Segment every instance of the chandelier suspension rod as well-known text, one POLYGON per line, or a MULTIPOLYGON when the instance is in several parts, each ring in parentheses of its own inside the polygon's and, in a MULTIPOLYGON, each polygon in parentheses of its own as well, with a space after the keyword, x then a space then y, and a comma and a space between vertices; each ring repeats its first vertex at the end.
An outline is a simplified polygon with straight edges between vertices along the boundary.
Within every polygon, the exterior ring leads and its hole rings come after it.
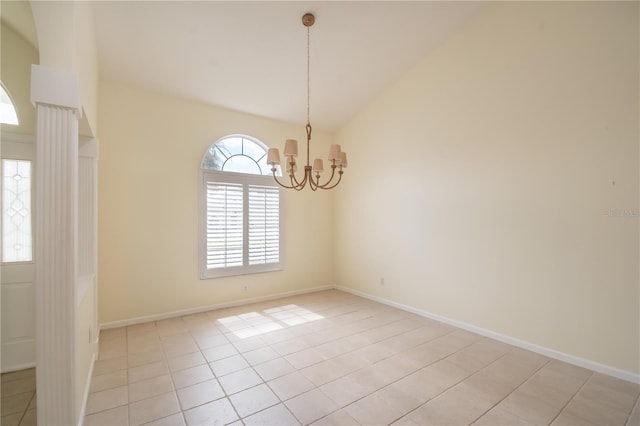
POLYGON ((330 163, 331 174, 324 184, 320 184, 320 178, 324 168, 322 159, 315 159, 312 168, 310 160, 310 144, 312 129, 310 122, 310 27, 315 23, 315 16, 309 12, 302 16, 302 23, 307 29, 307 56, 306 60, 307 94, 307 105, 306 142, 307 147, 306 160, 302 178, 299 182, 296 173, 297 165, 296 158, 298 154, 297 141, 293 139, 288 139, 285 144, 284 154, 285 158, 284 171, 289 175, 290 185, 281 182, 276 173, 278 171, 277 166, 281 164, 278 148, 269 148, 267 155, 267 164, 271 165, 271 169, 275 182, 284 188, 300 191, 309 183, 311 190, 334 188, 339 184, 344 173, 343 169, 347 167, 347 160, 346 153, 342 152, 340 145, 334 144, 330 145, 328 159, 330 163), (338 176, 337 181, 333 183, 336 172, 338 168, 338 176))

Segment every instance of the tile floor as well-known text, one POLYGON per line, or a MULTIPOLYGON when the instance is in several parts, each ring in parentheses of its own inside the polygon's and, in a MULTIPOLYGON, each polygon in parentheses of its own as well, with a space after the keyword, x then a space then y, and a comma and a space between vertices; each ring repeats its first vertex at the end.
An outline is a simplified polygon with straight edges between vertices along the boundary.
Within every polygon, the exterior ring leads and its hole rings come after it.
POLYGON ((1 395, 0 406, 0 425, 5 426, 16 426, 20 425, 29 426, 36 426, 36 397, 35 368, 34 368, 14 372, 4 373, 0 376, 1 395))
POLYGON ((301 424, 328 425, 460 425, 467 424, 490 425, 640 425, 639 386, 561 362, 346 293, 333 290, 103 331, 100 340, 100 358, 95 365, 85 420, 85 425, 297 425, 301 424))

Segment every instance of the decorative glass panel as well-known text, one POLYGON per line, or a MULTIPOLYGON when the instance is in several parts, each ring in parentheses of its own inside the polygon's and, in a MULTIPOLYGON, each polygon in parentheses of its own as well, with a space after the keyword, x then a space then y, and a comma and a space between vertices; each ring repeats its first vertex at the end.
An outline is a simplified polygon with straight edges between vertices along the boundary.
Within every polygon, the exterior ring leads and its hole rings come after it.
POLYGON ((32 238, 31 215, 31 161, 26 161, 4 159, 2 163, 3 167, 3 188, 2 192, 3 212, 3 243, 2 262, 15 262, 32 261, 32 238))

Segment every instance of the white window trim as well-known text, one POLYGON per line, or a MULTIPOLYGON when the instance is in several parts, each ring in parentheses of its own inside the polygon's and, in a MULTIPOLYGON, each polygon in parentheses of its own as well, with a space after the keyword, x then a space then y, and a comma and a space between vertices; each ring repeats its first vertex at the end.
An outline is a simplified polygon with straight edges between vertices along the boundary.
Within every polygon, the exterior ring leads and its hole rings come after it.
MULTIPOLYGON (((200 203, 199 208, 199 230, 200 242, 199 247, 200 279, 207 279, 251 274, 283 270, 284 266, 284 239, 282 191, 274 181, 272 176, 248 174, 224 171, 201 169, 199 196, 200 203), (211 269, 207 269, 207 232, 206 227, 207 215, 206 210, 207 184, 210 180, 229 183, 242 183, 245 189, 244 194, 248 185, 260 185, 277 187, 280 193, 279 200, 279 262, 259 265, 248 265, 211 269)), ((248 246, 248 224, 245 220, 243 236, 245 252, 248 246)), ((247 211, 248 197, 244 196, 243 200, 245 207, 243 211, 247 211)))

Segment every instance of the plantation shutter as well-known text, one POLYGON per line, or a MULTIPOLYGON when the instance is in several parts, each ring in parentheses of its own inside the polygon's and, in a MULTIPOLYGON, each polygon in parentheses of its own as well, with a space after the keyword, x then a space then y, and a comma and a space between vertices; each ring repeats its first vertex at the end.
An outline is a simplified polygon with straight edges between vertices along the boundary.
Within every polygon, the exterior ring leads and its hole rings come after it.
POLYGON ((243 184, 207 181, 206 187, 206 269, 223 268, 243 265, 243 243, 244 239, 243 232, 244 213, 243 208, 243 184))
POLYGON ((279 212, 279 191, 278 187, 268 186, 248 185, 248 260, 249 265, 256 265, 274 263, 279 263, 280 240, 279 229, 280 229, 279 212))

